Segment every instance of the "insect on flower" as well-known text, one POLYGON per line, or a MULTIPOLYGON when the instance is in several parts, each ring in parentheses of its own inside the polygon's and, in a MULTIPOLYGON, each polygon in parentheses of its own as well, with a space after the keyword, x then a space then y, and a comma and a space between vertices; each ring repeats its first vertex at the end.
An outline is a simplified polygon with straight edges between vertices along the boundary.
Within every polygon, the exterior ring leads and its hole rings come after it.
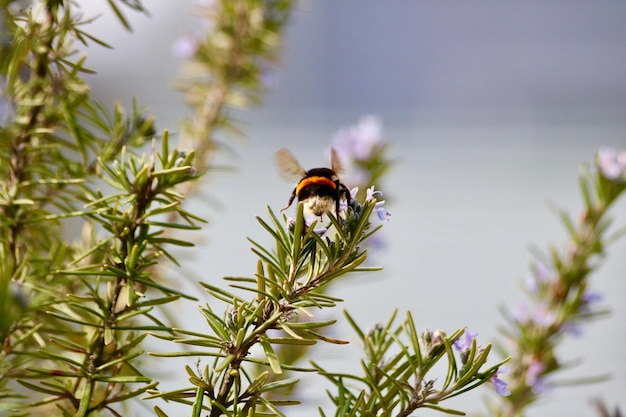
POLYGON ((338 179, 343 170, 336 151, 331 148, 331 168, 314 168, 306 171, 291 152, 284 147, 276 152, 276 159, 281 175, 286 179, 298 182, 292 193, 287 205, 281 212, 290 207, 296 197, 304 205, 305 215, 312 215, 320 217, 329 212, 334 212, 335 216, 340 212, 340 204, 343 199, 348 205, 352 202, 349 189, 338 179))

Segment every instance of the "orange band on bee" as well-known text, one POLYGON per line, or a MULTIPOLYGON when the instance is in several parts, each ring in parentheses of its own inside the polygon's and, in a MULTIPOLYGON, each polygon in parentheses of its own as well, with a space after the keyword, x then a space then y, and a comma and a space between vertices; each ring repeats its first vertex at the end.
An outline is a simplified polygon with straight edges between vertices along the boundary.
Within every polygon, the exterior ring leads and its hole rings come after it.
POLYGON ((323 185, 328 186, 336 190, 336 185, 334 181, 326 177, 320 176, 310 176, 312 177, 307 177, 301 180, 298 184, 296 188, 296 195, 299 195, 300 191, 305 187, 312 184, 317 185, 323 185))

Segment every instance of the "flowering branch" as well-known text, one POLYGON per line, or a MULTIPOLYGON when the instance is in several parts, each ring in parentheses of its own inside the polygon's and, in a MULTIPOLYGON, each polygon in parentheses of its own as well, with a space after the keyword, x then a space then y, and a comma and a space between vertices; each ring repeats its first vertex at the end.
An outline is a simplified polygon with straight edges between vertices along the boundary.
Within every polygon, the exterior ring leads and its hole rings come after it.
POLYGON ((337 153, 344 168, 343 181, 351 187, 359 187, 360 193, 355 197, 362 201, 366 196, 365 191, 375 184, 380 185, 382 179, 388 172, 392 166, 392 162, 388 159, 388 144, 383 135, 382 121, 374 116, 364 116, 354 125, 342 128, 333 136, 332 146, 337 153))
POLYGON ((529 293, 533 305, 508 317, 509 327, 504 332, 508 353, 514 358, 510 363, 511 371, 509 381, 511 395, 493 407, 493 415, 510 417, 521 415, 529 404, 533 404, 551 385, 550 376, 563 368, 555 351, 567 334, 576 334, 581 324, 600 315, 601 311, 594 309, 600 296, 590 290, 589 274, 597 267, 598 257, 603 257, 606 245, 618 236, 606 236, 611 222, 606 216, 609 209, 626 189, 626 151, 619 154, 610 149, 602 149, 598 152, 591 170, 584 170, 579 182, 584 200, 585 208, 577 224, 564 212, 559 213, 571 237, 564 252, 553 246, 546 260, 536 263, 533 268, 533 276, 529 282, 529 293))
MULTIPOLYGON (((411 312, 399 326, 394 326, 396 311, 386 325, 379 324, 364 332, 347 312, 346 316, 361 341, 365 357, 361 362, 363 372, 362 376, 329 372, 316 365, 317 369, 337 387, 336 394, 328 392, 336 411, 334 416, 361 416, 380 415, 408 417, 421 408, 428 408, 448 414, 465 415, 462 411, 440 406, 443 401, 471 390, 489 381, 495 384, 500 394, 509 395, 505 385, 497 376, 500 368, 508 359, 490 367, 485 366, 491 347, 490 343, 483 347, 478 345, 474 334, 462 329, 447 337, 443 331, 418 333, 411 312), (437 378, 428 376, 439 361, 447 361, 447 369, 444 381, 437 388, 437 378), (460 351, 459 357, 454 356, 452 345, 460 351)), ((326 415, 320 407, 321 416, 326 415)))
MULTIPOLYGON (((335 320, 301 322, 294 320, 298 315, 313 316, 308 310, 334 307, 338 299, 317 291, 347 273, 377 269, 361 267, 367 253, 358 246, 380 227, 370 230, 369 218, 377 202, 373 200, 349 209, 342 224, 331 214, 329 227, 335 230, 335 239, 320 236, 316 229, 316 223, 305 225, 303 204, 299 204, 295 223, 289 223, 284 216, 281 221, 268 207, 270 222, 257 218, 262 227, 272 236, 276 244, 274 253, 252 240, 253 251, 259 258, 257 272, 254 278, 240 277, 226 277, 232 288, 254 293, 254 298, 247 300, 210 283, 201 283, 211 295, 227 304, 227 309, 221 317, 208 305, 200 309, 215 335, 208 335, 177 329, 176 333, 190 337, 160 335, 159 337, 178 343, 202 346, 209 350, 178 353, 152 353, 158 356, 207 356, 215 358, 210 369, 207 364, 203 375, 187 368, 193 387, 169 392, 154 392, 152 396, 194 405, 194 410, 204 410, 214 417, 226 412, 243 415, 261 405, 282 416, 277 406, 293 404, 298 402, 266 399, 264 393, 295 384, 297 380, 292 378, 267 383, 269 372, 265 371, 252 379, 245 364, 262 364, 279 376, 286 369, 306 371, 312 370, 282 364, 275 352, 275 346, 288 345, 313 345, 319 340, 340 344, 348 343, 322 335, 318 330, 333 324, 335 320), (249 353, 256 344, 261 347, 265 355, 264 360, 252 358, 249 353), (273 334, 278 330, 283 331, 280 336, 273 334), (192 404, 186 398, 193 398, 192 404)), ((163 411, 157 408, 159 415, 165 415, 163 411)))
MULTIPOLYGON (((175 52, 188 60, 183 70, 183 76, 176 85, 185 95, 187 103, 193 109, 193 115, 183 122, 181 148, 194 149, 197 155, 197 167, 201 173, 208 167, 208 160, 217 146, 214 137, 214 130, 219 127, 235 130, 228 113, 230 109, 239 109, 260 103, 260 94, 265 88, 261 82, 269 63, 275 62, 281 46, 280 35, 288 20, 292 6, 290 0, 237 0, 195 4, 195 14, 202 22, 202 30, 188 34, 175 45, 175 52)), ((190 194, 189 189, 181 191, 186 195, 190 194)))

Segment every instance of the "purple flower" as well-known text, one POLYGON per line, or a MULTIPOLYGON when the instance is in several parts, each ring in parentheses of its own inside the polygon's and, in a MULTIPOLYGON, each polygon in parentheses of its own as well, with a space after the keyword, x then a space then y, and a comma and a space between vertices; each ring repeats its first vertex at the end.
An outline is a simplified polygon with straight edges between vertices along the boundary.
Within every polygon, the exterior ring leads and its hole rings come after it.
POLYGON ((580 337, 582 334, 582 327, 580 323, 572 322, 566 322, 561 326, 561 330, 565 333, 567 333, 575 337, 580 337))
POLYGON ((377 117, 371 116, 364 116, 359 120, 358 124, 340 130, 335 136, 333 142, 335 148, 343 159, 354 159, 364 161, 371 157, 374 150, 382 141, 382 126, 381 122, 377 117))
POLYGON ((602 294, 598 292, 585 291, 581 297, 581 300, 585 305, 587 307, 591 304, 596 303, 600 301, 604 298, 602 294))
POLYGON ((548 310, 547 306, 543 303, 539 303, 536 307, 532 317, 532 321, 539 326, 546 328, 551 326, 554 322, 556 317, 554 312, 548 310))
POLYGON ((376 202, 375 205, 375 209, 379 219, 382 221, 387 220, 391 215, 388 211, 383 205, 385 202, 383 199, 382 201, 376 202))
MULTIPOLYGON (((367 244, 368 248, 374 250, 379 251, 384 249, 387 247, 386 242, 380 235, 381 234, 377 233, 373 235, 372 235, 368 238, 368 242, 367 244)), ((372 257, 375 255, 371 255, 372 257)))
POLYGON ((515 309, 511 309, 511 315, 515 322, 522 324, 526 323, 529 319, 529 310, 527 305, 525 304, 519 304, 515 309))
POLYGON ((385 200, 377 201, 376 197, 377 193, 378 195, 382 196, 382 191, 375 191, 375 186, 372 186, 367 189, 366 194, 366 201, 369 202, 376 201, 374 209, 376 211, 378 218, 382 221, 387 220, 391 215, 385 207, 383 207, 385 200))
POLYGON ((198 48, 199 44, 199 40, 197 36, 190 35, 186 35, 177 39, 172 45, 171 50, 172 54, 176 57, 185 59, 190 58, 194 55, 198 48))
MULTIPOLYGON (((339 207, 340 211, 346 211, 348 207, 347 201, 345 200, 341 200, 340 203, 339 207)), ((355 199, 358 192, 358 187, 355 187, 350 190, 350 197, 353 201, 355 199)))
POLYGON ((352 162, 344 160, 342 163, 344 168, 344 173, 342 176, 343 180, 346 184, 355 185, 366 185, 370 180, 370 173, 366 169, 356 166, 352 162))
POLYGON ((545 379, 542 375, 545 369, 545 365, 538 359, 534 359, 529 365, 526 372, 526 382, 527 386, 531 387, 533 393, 537 394, 545 392, 551 387, 545 382, 545 379))
POLYGON ((317 216, 313 213, 309 213, 305 211, 304 214, 304 222, 306 227, 310 227, 314 222, 321 222, 323 218, 323 216, 317 216))
POLYGON ((328 228, 324 227, 318 227, 320 228, 316 228, 312 231, 318 235, 323 238, 327 236, 328 228))
POLYGON ((524 282, 527 290, 531 293, 533 294, 537 294, 539 290, 537 279, 534 275, 530 274, 528 274, 525 278, 524 282))
POLYGON ((466 328, 462 336, 456 340, 455 339, 454 345, 456 349, 460 351, 460 358, 462 363, 465 364, 467 361, 469 356, 473 341, 479 333, 473 333, 469 332, 466 328))
POLYGON ((545 366, 540 360, 534 359, 530 364, 527 369, 526 376, 526 381, 527 385, 532 386, 535 384, 540 377, 540 374, 545 370, 545 366))
POLYGON ((365 116, 360 119, 358 124, 342 129, 336 133, 332 141, 332 147, 336 152, 344 169, 343 180, 346 184, 355 185, 365 185, 369 183, 371 179, 371 173, 366 167, 368 162, 373 161, 376 156, 376 152, 380 147, 383 141, 382 136, 382 124, 378 118, 371 116, 365 116))
POLYGON ((259 80, 261 81, 262 85, 269 89, 276 88, 280 83, 280 79, 274 67, 270 61, 266 60, 260 60, 258 64, 259 68, 259 80))
POLYGON ((366 201, 372 201, 376 199, 375 196, 377 194, 382 196, 382 192, 381 191, 377 191, 375 190, 375 186, 370 186, 366 191, 366 201))
POLYGON ((521 325, 525 325, 531 322, 540 327, 546 328, 554 324, 556 316, 554 312, 548 310, 545 304, 541 303, 535 306, 533 311, 530 311, 528 306, 524 304, 519 306, 512 314, 514 320, 521 325))
POLYGON ((541 282, 545 282, 549 280, 553 273, 552 272, 547 266, 542 263, 538 263, 536 267, 536 276, 541 282))
POLYGON ((456 340, 455 339, 454 345, 456 349, 462 352, 467 350, 471 350, 472 342, 476 337, 479 333, 472 333, 466 328, 462 336, 456 340))
POLYGON ((549 392, 552 388, 545 380, 543 377, 538 379, 536 383, 532 386, 532 392, 536 394, 540 394, 549 392))
POLYGON ((499 375, 510 372, 507 368, 499 368, 496 372, 491 378, 491 381, 494 385, 497 394, 504 396, 510 396, 510 391, 506 382, 499 378, 499 375))
MULTIPOLYGON (((589 312, 591 309, 591 305, 598 302, 603 299, 603 295, 597 292, 585 291, 580 298, 581 304, 580 308, 580 312, 589 312)), ((568 321, 562 324, 561 330, 564 332, 577 337, 582 335, 582 327, 580 322, 574 321, 568 321)))
POLYGON ((623 176, 626 171, 626 152, 621 152, 618 154, 614 148, 604 147, 597 152, 596 162, 601 174, 606 178, 610 180, 614 180, 623 176))
POLYGON ((533 269, 533 273, 527 276, 525 280, 526 287, 528 291, 534 294, 537 294, 541 286, 550 280, 553 274, 551 270, 547 266, 542 263, 538 263, 533 269))

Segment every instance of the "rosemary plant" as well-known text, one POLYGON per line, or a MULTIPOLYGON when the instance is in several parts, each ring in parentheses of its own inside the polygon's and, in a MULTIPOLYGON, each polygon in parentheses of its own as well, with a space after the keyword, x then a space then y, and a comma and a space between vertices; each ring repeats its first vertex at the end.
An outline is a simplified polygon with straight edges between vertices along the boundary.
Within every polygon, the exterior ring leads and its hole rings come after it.
POLYGON ((609 210, 626 190, 626 152, 619 153, 609 148, 603 148, 597 154, 590 168, 584 166, 579 182, 585 209, 576 222, 566 211, 560 211, 560 217, 569 234, 569 240, 564 248, 551 247, 546 254, 538 253, 528 285, 529 302, 527 307, 518 312, 505 312, 509 326, 502 331, 506 341, 502 350, 512 357, 510 364, 509 384, 511 395, 493 403, 490 415, 509 417, 523 415, 527 408, 538 400, 553 387, 554 375, 564 368, 563 361, 558 356, 556 349, 567 337, 577 333, 582 325, 606 313, 598 308, 599 295, 591 289, 591 274, 599 265, 608 245, 624 233, 623 229, 615 233, 608 233, 611 220, 608 216, 609 210))
MULTIPOLYGON (((185 100, 193 113, 182 122, 181 149, 194 149, 198 156, 198 169, 203 172, 209 166, 208 162, 218 147, 218 142, 214 139, 217 128, 239 133, 239 129, 233 121, 232 111, 261 104, 261 94, 268 89, 262 81, 279 59, 278 54, 282 47, 281 36, 289 19, 293 4, 292 0, 236 0, 234 1, 196 2, 192 11, 201 23, 201 28, 191 31, 177 43, 176 48, 186 60, 182 70, 182 76, 176 81, 176 88, 184 93, 185 100)), ((186 196, 192 191, 193 185, 189 183, 183 192, 186 196)))
MULTIPOLYGON (((168 321, 165 307, 183 298, 198 301, 171 286, 163 273, 164 263, 179 265, 169 248, 194 245, 175 236, 175 231, 200 229, 203 220, 183 208, 183 202, 210 167, 216 128, 236 130, 230 111, 260 103, 264 74, 277 59, 282 35, 294 4, 288 0, 242 0, 196 3, 194 11, 208 24, 185 40, 188 61, 177 87, 183 91, 192 113, 183 123, 180 150, 171 145, 167 129, 157 138, 153 119, 134 103, 130 113, 117 104, 111 110, 94 100, 82 75, 93 72, 75 52, 75 43, 107 45, 84 30, 91 20, 80 17, 78 4, 68 0, 0 1, 2 25, 0 40, 0 414, 10 416, 52 414, 67 416, 124 415, 135 398, 156 398, 189 406, 193 417, 286 415, 286 406, 299 404, 290 388, 298 386, 297 372, 317 373, 331 384, 328 393, 332 410, 320 406, 322 416, 410 416, 424 407, 449 414, 464 414, 443 402, 489 382, 501 396, 490 411, 495 416, 519 416, 551 386, 552 375, 564 367, 554 350, 580 324, 599 315, 588 278, 614 236, 608 236, 607 212, 626 189, 626 154, 603 148, 579 180, 586 208, 578 222, 561 214, 571 237, 566 250, 552 249, 535 264, 529 292, 533 304, 521 314, 509 314, 505 337, 513 346, 499 363, 489 363, 492 345, 481 346, 469 330, 419 332, 410 311, 398 324, 397 312, 387 321, 364 331, 349 313, 344 313, 362 345, 361 374, 338 373, 313 361, 301 363, 309 347, 321 341, 341 346, 348 342, 326 335, 337 320, 316 318, 318 313, 342 302, 326 291, 329 284, 351 273, 378 270, 364 265, 368 244, 382 225, 373 226, 373 212, 383 221, 389 215, 373 186, 390 167, 378 120, 364 117, 357 126, 340 132, 334 145, 363 189, 338 215, 308 223, 301 204, 293 221, 268 209, 267 217, 257 220, 272 242, 271 248, 250 239, 259 261, 252 277, 225 277, 227 285, 201 282, 212 300, 198 308, 207 325, 206 331, 181 330, 168 321), (144 340, 150 336, 188 348, 176 353, 151 352, 153 356, 208 357, 203 367, 186 367, 190 386, 165 392, 143 369, 150 356, 145 355, 144 340), (69 236, 67 222, 83 225, 81 236, 69 236), (500 377, 510 354, 508 384, 500 377)), ((130 29, 123 7, 146 12, 140 0, 106 0, 125 28, 130 29)), ((598 406, 601 415, 610 415, 605 407, 598 406)), ((155 406, 156 415, 165 416, 161 407, 155 406)))

